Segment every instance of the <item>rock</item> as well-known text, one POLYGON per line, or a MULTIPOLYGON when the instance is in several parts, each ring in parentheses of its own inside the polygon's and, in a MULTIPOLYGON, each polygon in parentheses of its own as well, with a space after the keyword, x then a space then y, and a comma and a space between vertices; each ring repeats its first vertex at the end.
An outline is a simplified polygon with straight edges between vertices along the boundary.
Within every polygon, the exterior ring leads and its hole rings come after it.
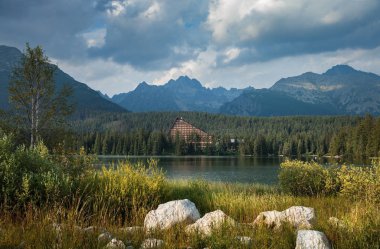
POLYGON ((186 227, 186 232, 188 233, 197 232, 201 234, 202 235, 207 236, 211 235, 212 231, 212 229, 216 229, 220 227, 221 225, 226 224, 230 225, 231 226, 235 226, 236 222, 222 211, 220 210, 216 210, 216 211, 205 214, 201 219, 199 219, 193 224, 186 227))
POLYGON ((149 212, 146 216, 144 222, 144 226, 147 230, 156 229, 167 229, 172 227, 177 224, 190 224, 194 222, 200 218, 200 214, 195 205, 195 204, 187 199, 183 199, 185 200, 180 200, 172 201, 159 205, 157 209, 149 212))
POLYGON ((277 229, 281 227, 281 223, 284 221, 284 217, 283 213, 275 210, 273 211, 271 211, 261 212, 254 221, 253 223, 256 225, 265 225, 270 228, 274 228, 277 229))
POLYGON ((328 221, 328 224, 333 227, 338 228, 342 228, 346 227, 343 221, 342 221, 335 217, 330 217, 328 221))
POLYGON ((126 247, 124 243, 120 240, 118 240, 114 238, 115 239, 113 239, 107 244, 105 248, 108 249, 126 249, 126 247))
POLYGON ((311 229, 315 220, 315 215, 314 208, 299 206, 294 206, 289 208, 282 212, 285 220, 291 224, 298 229, 302 228, 303 229, 311 229))
POLYGON ((101 243, 107 243, 112 239, 112 235, 108 232, 103 232, 105 233, 101 233, 98 237, 98 242, 101 243))
POLYGON ((293 206, 281 212, 275 210, 273 211, 268 211, 260 213, 254 221, 253 224, 256 225, 265 225, 271 228, 279 229, 281 227, 282 223, 287 222, 291 224, 298 229, 308 229, 312 228, 312 226, 315 220, 315 216, 314 209, 309 207, 297 206, 293 206))
POLYGON ((331 249, 330 244, 327 238, 324 233, 318 231, 312 230, 299 230, 297 236, 296 245, 296 249, 331 249))
POLYGON ((164 241, 162 240, 154 239, 150 238, 145 240, 144 240, 141 246, 141 249, 160 248, 164 245, 164 241))
POLYGON ((252 239, 251 237, 243 236, 238 236, 234 238, 236 239, 243 245, 247 246, 251 246, 252 244, 252 239))
POLYGON ((142 232, 144 229, 144 227, 138 226, 134 226, 130 227, 120 228, 119 231, 126 234, 131 235, 142 232))

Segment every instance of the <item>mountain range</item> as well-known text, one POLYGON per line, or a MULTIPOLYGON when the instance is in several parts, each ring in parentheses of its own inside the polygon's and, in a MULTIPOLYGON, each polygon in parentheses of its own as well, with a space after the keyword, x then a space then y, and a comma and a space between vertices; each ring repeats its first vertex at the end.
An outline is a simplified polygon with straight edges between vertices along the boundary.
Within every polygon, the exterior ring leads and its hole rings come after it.
POLYGON ((112 101, 129 110, 136 112, 161 111, 196 111, 217 113, 222 105, 238 97, 245 90, 249 89, 239 89, 233 88, 229 90, 221 87, 211 89, 203 87, 199 81, 195 79, 191 79, 186 76, 182 76, 175 80, 171 80, 165 84, 160 86, 154 85, 150 85, 145 82, 140 83, 133 91, 112 96, 112 101))
MULTIPOLYGON (((65 84, 69 86, 73 89, 73 94, 69 100, 75 104, 76 112, 78 114, 93 112, 124 112, 126 110, 118 105, 104 98, 96 91, 92 89, 85 84, 77 81, 69 75, 57 68, 54 76, 57 90, 61 89, 65 84)), ((17 48, 0 45, 0 109, 4 109, 6 110, 10 108, 9 102, 8 89, 10 76, 13 69, 20 61, 22 54, 17 48)))
MULTIPOLYGON (((90 88, 85 84, 77 81, 57 67, 55 78, 58 89, 67 84, 72 87, 74 92, 72 100, 76 105, 78 113, 93 112, 122 112, 128 110, 134 112, 179 111, 193 111, 219 113, 233 115, 264 116, 307 115, 360 115, 368 113, 375 115, 380 115, 380 76, 372 73, 363 72, 346 65, 337 65, 321 74, 309 72, 297 76, 281 79, 268 89, 255 89, 251 87, 240 89, 236 88, 226 89, 222 87, 214 88, 205 88, 197 79, 192 79, 187 76, 182 76, 175 80, 171 80, 162 85, 155 85, 142 82, 132 91, 115 95, 111 98, 90 88)), ((18 63, 22 55, 18 49, 6 46, 0 46, 0 109, 9 109, 8 94, 9 77, 13 67, 18 63)))

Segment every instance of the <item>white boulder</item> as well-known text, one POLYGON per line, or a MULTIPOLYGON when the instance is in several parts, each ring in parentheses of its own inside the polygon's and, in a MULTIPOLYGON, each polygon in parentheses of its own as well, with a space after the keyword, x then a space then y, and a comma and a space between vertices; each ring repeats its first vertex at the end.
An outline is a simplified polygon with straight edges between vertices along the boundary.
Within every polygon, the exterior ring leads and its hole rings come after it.
POLYGON ((284 219, 283 213, 275 210, 273 211, 271 211, 261 212, 254 221, 254 225, 265 225, 270 228, 274 228, 277 229, 281 227, 281 223, 285 220, 284 219))
POLYGON ((275 210, 273 211, 268 211, 260 213, 254 221, 253 224, 256 225, 265 225, 270 228, 274 228, 277 229, 281 227, 282 223, 287 222, 294 226, 295 228, 300 229, 311 229, 315 220, 315 213, 313 208, 300 206, 293 206, 281 212, 275 210))
POLYGON ((294 206, 287 209, 282 212, 285 220, 291 224, 298 229, 311 229, 315 220, 315 215, 314 208, 299 206, 294 206))
POLYGON ((98 242, 101 243, 108 243, 111 239, 112 241, 112 235, 108 232, 103 232, 105 233, 101 233, 98 237, 98 242))
POLYGON ((208 236, 212 234, 212 229, 217 229, 224 224, 227 224, 231 226, 235 226, 236 222, 222 211, 220 210, 216 210, 216 211, 205 214, 201 219, 199 219, 193 224, 186 227, 186 232, 188 233, 197 232, 204 236, 208 236))
POLYGON ((151 238, 149 239, 144 240, 141 246, 141 249, 160 248, 164 245, 164 241, 163 240, 153 239, 151 238))
POLYGON ((251 237, 243 236, 238 236, 234 238, 237 239, 242 245, 247 246, 251 246, 252 244, 252 239, 251 237))
POLYGON ((296 249, 330 249, 331 247, 329 242, 327 238, 324 233, 318 231, 310 230, 299 230, 297 236, 296 245, 296 249))
POLYGON ((172 201, 159 205, 157 209, 149 212, 146 216, 144 222, 144 226, 147 230, 156 229, 167 229, 172 227, 177 224, 190 224, 194 222, 200 218, 200 214, 195 205, 195 204, 187 199, 182 200, 178 200, 172 201))

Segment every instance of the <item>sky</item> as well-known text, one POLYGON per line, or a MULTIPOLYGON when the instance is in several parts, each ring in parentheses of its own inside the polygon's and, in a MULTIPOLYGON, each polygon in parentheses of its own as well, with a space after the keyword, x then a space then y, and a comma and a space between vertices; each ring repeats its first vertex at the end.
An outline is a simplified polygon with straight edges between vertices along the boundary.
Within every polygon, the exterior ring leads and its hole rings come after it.
POLYGON ((310 71, 321 73, 337 64, 347 64, 357 69, 380 74, 380 0, 182 0, 0 0, 0 44, 16 47, 23 50, 27 41, 32 46, 41 45, 50 59, 69 75, 93 88, 109 95, 133 90, 140 82, 145 81, 151 84, 163 84, 182 75, 197 79, 208 87, 241 88, 251 86, 258 88, 267 88, 274 84, 277 80, 310 71))

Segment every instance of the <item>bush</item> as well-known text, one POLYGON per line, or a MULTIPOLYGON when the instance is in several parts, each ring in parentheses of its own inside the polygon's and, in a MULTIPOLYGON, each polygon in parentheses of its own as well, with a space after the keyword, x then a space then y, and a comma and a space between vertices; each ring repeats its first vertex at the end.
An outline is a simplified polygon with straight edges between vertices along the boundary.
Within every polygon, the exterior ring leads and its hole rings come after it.
POLYGON ((380 165, 379 161, 373 161, 372 165, 368 167, 343 166, 338 173, 338 177, 341 184, 341 188, 340 193, 344 196, 350 197, 355 199, 359 199, 363 200, 370 201, 380 202, 380 165))
POLYGON ((16 146, 12 136, 2 135, 0 138, 0 180, 1 190, 0 188, 1 204, 8 206, 23 206, 28 203, 33 203, 38 204, 58 200, 69 193, 69 187, 70 183, 67 177, 58 165, 51 160, 47 148, 41 143, 34 148, 30 149, 23 146, 16 146))
POLYGON ((311 196, 321 194, 325 192, 327 170, 316 162, 304 162, 296 160, 297 161, 286 161, 281 164, 281 169, 279 175, 279 182, 281 186, 284 191, 289 192, 295 195, 304 195, 311 196))
POLYGON ((344 165, 340 167, 334 166, 328 166, 324 167, 315 162, 287 161, 281 164, 281 169, 279 175, 280 184, 284 191, 288 192, 294 195, 305 195, 309 196, 320 195, 332 195, 339 194, 346 197, 354 199, 358 199, 377 202, 380 201, 380 161, 374 161, 371 166, 366 167, 354 166, 346 166, 344 165))

